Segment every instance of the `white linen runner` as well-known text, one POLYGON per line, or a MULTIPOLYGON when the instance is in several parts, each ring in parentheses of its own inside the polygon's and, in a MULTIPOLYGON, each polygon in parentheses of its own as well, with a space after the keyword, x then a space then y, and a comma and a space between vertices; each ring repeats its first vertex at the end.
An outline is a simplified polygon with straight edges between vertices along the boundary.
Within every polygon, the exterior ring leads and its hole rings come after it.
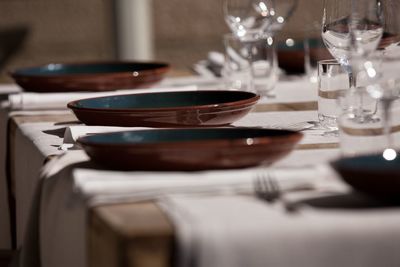
POLYGON ((374 267, 378 266, 395 267, 400 265, 400 255, 398 251, 400 244, 400 207, 376 207, 367 200, 350 195, 335 194, 328 196, 311 196, 309 204, 303 204, 294 212, 287 212, 281 201, 273 204, 248 196, 171 196, 160 203, 174 223, 178 238, 178 251, 182 253, 179 257, 179 266, 207 267, 211 266, 226 267, 240 267, 244 266, 261 267, 267 266, 276 267, 286 266, 307 267, 374 267), (323 202, 332 204, 324 207, 323 202), (318 200, 321 206, 317 207, 318 200))
MULTIPOLYGON (((40 240, 42 267, 52 266, 56 265, 60 267, 69 266, 86 267, 86 211, 88 207, 108 203, 114 203, 131 202, 156 199, 162 199, 167 196, 198 195, 202 196, 219 194, 228 195, 239 193, 252 194, 253 180, 257 174, 268 170, 257 168, 251 168, 242 170, 208 171, 192 173, 180 172, 123 172, 91 169, 95 167, 88 161, 88 157, 80 150, 66 152, 63 156, 51 160, 43 169, 42 197, 40 203, 40 218, 38 218, 40 227, 40 240)), ((337 180, 328 167, 315 167, 295 168, 289 170, 281 169, 274 171, 282 188, 291 188, 311 183, 325 186, 327 181, 331 181, 335 186, 337 180)))
MULTIPOLYGON (((62 157, 56 158, 47 163, 42 173, 41 194, 40 203, 36 203, 40 212, 40 218, 36 218, 40 227, 40 239, 34 245, 40 243, 42 266, 75 266, 86 266, 86 241, 85 237, 87 205, 96 205, 102 203, 113 203, 158 198, 164 199, 168 192, 175 196, 181 196, 182 191, 192 191, 197 195, 199 189, 201 195, 219 193, 226 195, 235 192, 237 184, 225 186, 223 182, 233 182, 226 176, 222 174, 221 183, 215 185, 213 180, 204 178, 203 185, 196 184, 201 178, 193 181, 185 179, 187 174, 178 175, 177 180, 172 184, 163 183, 160 173, 151 173, 141 172, 139 177, 134 173, 124 173, 119 177, 118 172, 87 170, 95 166, 87 162, 88 158, 84 152, 80 150, 66 152, 62 157), (120 186, 132 179, 128 184, 133 186, 120 186), (116 179, 106 179, 116 174, 116 179)), ((283 103, 316 101, 316 91, 305 81, 300 81, 295 84, 288 82, 279 83, 276 89, 277 99, 263 99, 260 103, 283 103)), ((316 120, 316 112, 312 111, 303 117, 290 112, 273 113, 252 113, 236 123, 235 126, 259 126, 267 122, 274 124, 287 124, 301 120, 316 120)), ((302 169, 302 165, 309 166, 324 162, 337 151, 321 150, 313 152, 302 150, 294 151, 288 159, 284 159, 285 166, 300 165, 296 170, 302 169)), ((245 192, 250 193, 252 184, 251 179, 247 181, 240 181, 238 191, 243 190, 241 182, 245 182, 245 192)), ((227 174, 234 176, 248 170, 237 170, 227 174)), ((48 153, 43 148, 44 144, 40 144, 41 153, 48 153)), ((307 178, 316 178, 321 176, 308 174, 307 178)), ((84 133, 91 132, 91 128, 84 128, 84 133)), ((302 175, 296 172, 295 176, 301 180, 302 175)), ((326 139, 318 137, 321 142, 326 142, 326 139)), ((328 142, 338 142, 336 138, 328 142)), ((252 177, 256 174, 252 172, 248 175, 252 177)), ((73 139, 79 136, 72 133, 73 139)), ((41 108, 42 104, 38 103, 37 108, 41 108)), ((30 108, 35 108, 36 102, 30 108)), ((32 139, 33 135, 26 138, 32 139)), ((74 129, 74 125, 69 129, 74 129)), ((199 173, 199 178, 203 175, 199 173)))

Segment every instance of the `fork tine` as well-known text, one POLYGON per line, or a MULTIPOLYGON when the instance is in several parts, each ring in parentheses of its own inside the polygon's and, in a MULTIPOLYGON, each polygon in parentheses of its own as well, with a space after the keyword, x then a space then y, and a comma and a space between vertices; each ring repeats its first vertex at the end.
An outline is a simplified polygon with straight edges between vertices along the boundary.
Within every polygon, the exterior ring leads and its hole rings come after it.
POLYGON ((269 181, 271 188, 272 193, 273 191, 274 197, 275 198, 276 198, 280 196, 280 190, 279 185, 274 176, 270 173, 269 173, 268 177, 268 181, 269 181))
POLYGON ((277 185, 275 180, 271 179, 267 173, 267 175, 263 174, 258 174, 253 182, 254 184, 254 189, 256 196, 265 200, 269 202, 271 202, 276 199, 279 195, 279 190, 278 185, 277 185))
POLYGON ((262 198, 263 197, 263 193, 261 181, 260 177, 257 175, 255 179, 253 180, 254 188, 255 192, 257 196, 262 198))
POLYGON ((272 201, 276 199, 277 193, 276 188, 277 190, 275 183, 269 174, 268 174, 264 181, 266 188, 266 197, 268 201, 272 201))

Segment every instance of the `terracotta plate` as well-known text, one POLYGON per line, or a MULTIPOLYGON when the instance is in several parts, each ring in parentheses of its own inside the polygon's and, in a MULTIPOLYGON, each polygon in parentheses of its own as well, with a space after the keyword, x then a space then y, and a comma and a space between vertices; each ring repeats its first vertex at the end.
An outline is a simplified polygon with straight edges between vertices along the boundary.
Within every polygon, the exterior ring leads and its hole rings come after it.
POLYGON ((83 148, 93 161, 112 169, 131 170, 195 170, 237 168, 248 167, 263 164, 270 164, 286 156, 295 146, 302 137, 302 133, 283 130, 278 130, 255 128, 189 128, 184 129, 159 129, 131 131, 92 135, 78 139, 78 142, 83 148))
POLYGON ((147 87, 161 80, 169 69, 169 65, 165 63, 151 62, 93 62, 91 63, 63 64, 50 64, 42 66, 18 69, 10 73, 16 83, 22 87, 25 91, 42 92, 60 92, 83 91, 104 91, 120 89, 130 89, 147 87))
POLYGON ((367 155, 365 156, 361 156, 345 158, 340 159, 333 162, 332 165, 337 172, 341 175, 342 179, 356 190, 377 198, 389 200, 400 200, 400 158, 390 161, 385 160, 381 155, 367 155))
POLYGON ((240 91, 230 91, 217 90, 213 91, 186 91, 134 94, 93 98, 69 102, 68 107, 73 110, 79 120, 88 125, 121 126, 170 127, 211 126, 216 126, 227 125, 241 118, 249 112, 259 99, 259 96, 253 93, 240 91))

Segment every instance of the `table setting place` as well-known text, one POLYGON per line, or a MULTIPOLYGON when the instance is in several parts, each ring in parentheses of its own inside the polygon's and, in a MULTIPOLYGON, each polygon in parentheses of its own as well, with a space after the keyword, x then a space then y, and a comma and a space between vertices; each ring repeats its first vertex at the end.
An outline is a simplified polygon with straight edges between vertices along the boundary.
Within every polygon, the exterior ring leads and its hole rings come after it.
MULTIPOLYGON (((273 267, 400 266, 400 159, 397 152, 400 146, 400 73, 400 22, 395 13, 400 7, 400 2, 392 0, 324 0, 317 37, 301 42, 301 68, 306 74, 289 78, 297 55, 288 49, 298 45, 294 39, 286 40, 284 49, 280 51, 277 37, 298 7, 299 0, 224 0, 222 8, 230 32, 221 37, 225 53, 211 52, 206 59, 192 66, 198 76, 170 77, 170 63, 125 61, 61 63, 19 68, 9 73, 16 84, 0 85, 0 136, 1 142, 0 209, 6 211, 0 220, 0 246, 13 246, 19 250, 12 266, 78 266, 107 266, 106 249, 94 250, 92 225, 94 210, 99 207, 116 207, 120 204, 155 205, 158 216, 133 218, 146 225, 133 242, 148 244, 149 255, 125 255, 127 241, 115 244, 118 265, 128 263, 127 257, 142 257, 143 266, 269 266, 273 267), (157 259, 148 238, 160 237, 165 229, 153 229, 150 225, 164 217, 172 226, 172 238, 163 252, 167 260, 157 259)), ((121 226, 126 217, 112 218, 121 226)), ((116 230, 118 237, 126 234, 123 228, 116 230)))

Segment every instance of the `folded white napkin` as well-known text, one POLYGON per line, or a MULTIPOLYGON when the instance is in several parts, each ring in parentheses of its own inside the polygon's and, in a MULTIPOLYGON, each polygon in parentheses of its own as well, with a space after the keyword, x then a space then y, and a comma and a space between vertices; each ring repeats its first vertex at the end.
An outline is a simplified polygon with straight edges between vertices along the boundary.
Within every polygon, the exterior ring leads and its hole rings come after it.
POLYGON ((311 167, 301 167, 290 169, 268 169, 259 167, 237 170, 202 171, 193 173, 177 172, 130 172, 108 171, 88 169, 77 169, 73 171, 75 189, 80 192, 87 198, 91 204, 112 203, 130 201, 138 201, 156 199, 171 195, 214 194, 253 193, 255 180, 262 175, 266 176, 271 175, 279 185, 280 190, 284 191, 305 188, 320 188, 323 184, 325 189, 328 180, 333 181, 337 181, 335 173, 326 165, 311 167))
POLYGON ((193 65, 193 70, 199 75, 203 77, 221 77, 222 75, 222 69, 224 65, 225 59, 224 55, 222 53, 214 51, 210 51, 207 56, 207 59, 203 60, 201 60, 193 65))
POLYGON ((187 86, 175 87, 155 88, 143 89, 121 90, 95 93, 91 92, 78 92, 56 93, 39 93, 21 92, 23 93, 9 95, 8 102, 8 108, 12 110, 32 110, 55 109, 66 109, 69 102, 76 100, 87 98, 104 96, 129 94, 140 93, 160 92, 175 91, 190 91, 197 90, 197 86, 191 85, 187 86))

